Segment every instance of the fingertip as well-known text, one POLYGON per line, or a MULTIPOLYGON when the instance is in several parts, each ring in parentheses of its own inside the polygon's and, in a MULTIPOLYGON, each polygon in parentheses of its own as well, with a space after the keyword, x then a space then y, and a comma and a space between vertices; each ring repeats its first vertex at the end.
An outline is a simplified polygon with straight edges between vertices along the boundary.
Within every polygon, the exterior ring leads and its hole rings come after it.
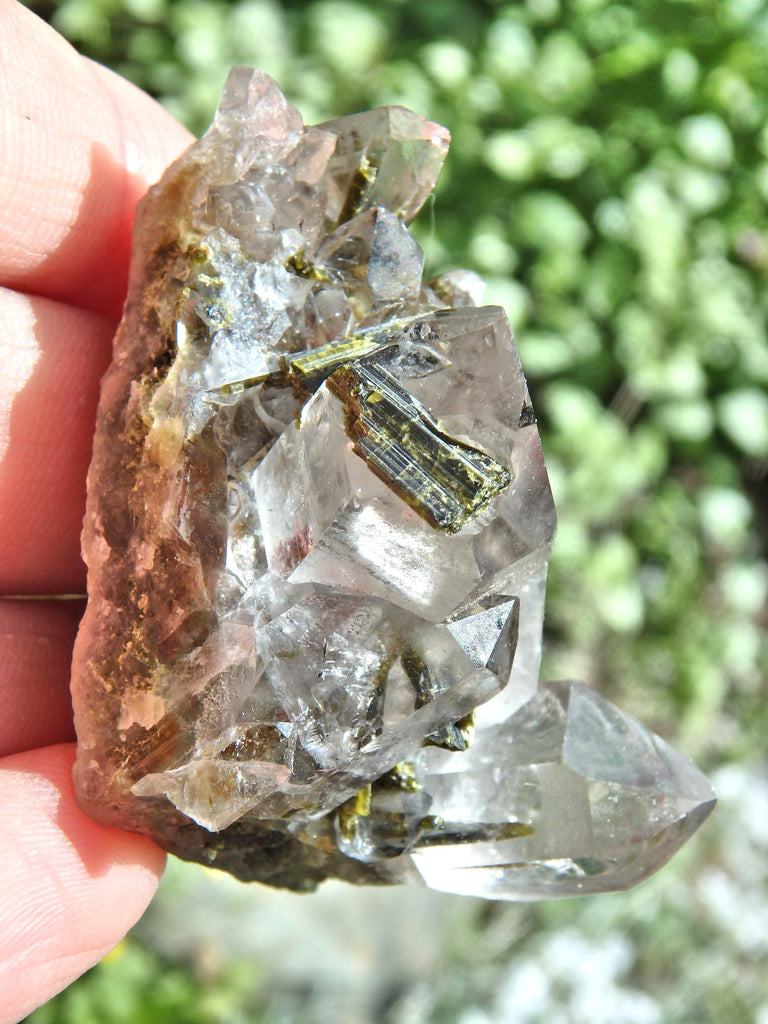
POLYGON ((16 600, 0 599, 0 758, 22 751, 70 741, 74 738, 73 713, 70 692, 70 673, 73 644, 85 603, 78 600, 16 600))
POLYGON ((133 86, 83 58, 49 26, 19 3, 0 0, 0 196, 0 285, 52 298, 119 319, 127 283, 132 223, 136 201, 192 137, 159 106, 133 86))
POLYGON ((0 588, 4 594, 85 592, 85 568, 80 555, 80 533, 85 506, 86 484, 99 392, 99 379, 109 364, 115 322, 86 310, 0 288, 0 323, 4 324, 0 345, 0 363, 4 371, 0 378, 0 588))
POLYGON ((141 915, 154 894, 165 863, 165 854, 145 837, 97 824, 82 813, 75 803, 71 775, 75 749, 72 743, 11 756, 0 760, 0 832, 4 840, 0 848, 0 1024, 16 1021, 66 986, 110 951, 141 915))
POLYGON ((85 61, 98 80, 101 87, 111 98, 116 110, 117 119, 121 126, 124 151, 124 164, 136 196, 132 198, 135 203, 142 196, 148 187, 158 181, 171 162, 194 141, 194 136, 174 118, 155 100, 132 83, 101 64, 89 60, 85 61))

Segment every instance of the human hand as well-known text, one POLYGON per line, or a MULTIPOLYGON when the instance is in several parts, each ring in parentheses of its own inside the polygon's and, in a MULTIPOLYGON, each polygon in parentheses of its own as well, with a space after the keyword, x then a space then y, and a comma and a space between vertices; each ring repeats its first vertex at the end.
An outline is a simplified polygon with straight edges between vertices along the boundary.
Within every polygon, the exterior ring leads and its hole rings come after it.
POLYGON ((57 595, 85 593, 85 569, 80 558, 79 539, 99 380, 110 359, 112 337, 126 291, 133 209, 146 188, 192 137, 145 94, 107 70, 83 59, 49 27, 14 0, 0 0, 0 539, 0 1024, 17 1021, 103 957, 135 922, 154 893, 165 855, 146 838, 95 824, 74 803, 71 773, 74 752, 68 666, 83 600, 50 600, 57 595))

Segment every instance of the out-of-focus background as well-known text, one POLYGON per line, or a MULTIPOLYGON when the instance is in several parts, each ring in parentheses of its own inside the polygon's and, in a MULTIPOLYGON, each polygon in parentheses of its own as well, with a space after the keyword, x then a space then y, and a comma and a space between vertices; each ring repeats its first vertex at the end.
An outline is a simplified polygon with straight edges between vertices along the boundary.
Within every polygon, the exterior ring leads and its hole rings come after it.
POLYGON ((520 0, 508 4, 491 0, 36 0, 29 5, 84 52, 140 84, 197 133, 206 127, 231 64, 254 64, 270 72, 309 122, 386 103, 401 103, 451 128, 454 143, 434 200, 415 226, 432 272, 468 265, 489 280, 487 300, 505 305, 513 324, 538 415, 560 521, 550 573, 544 671, 548 677, 582 677, 662 734, 712 775, 722 803, 690 845, 660 874, 631 893, 535 906, 489 903, 417 890, 358 890, 331 883, 304 898, 239 884, 215 873, 173 861, 148 915, 106 961, 28 1019, 35 1024, 536 1024, 768 1024, 768 340, 768 2, 764 0, 520 0))

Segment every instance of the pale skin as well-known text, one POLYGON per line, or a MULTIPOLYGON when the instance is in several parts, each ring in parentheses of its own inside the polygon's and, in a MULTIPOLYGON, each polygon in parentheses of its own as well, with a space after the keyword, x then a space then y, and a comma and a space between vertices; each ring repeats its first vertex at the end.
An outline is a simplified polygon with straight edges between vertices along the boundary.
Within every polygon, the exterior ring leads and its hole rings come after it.
POLYGON ((14 0, 0 0, 0 1024, 18 1021, 98 961, 118 943, 150 902, 164 865, 164 854, 145 838, 95 824, 75 805, 71 777, 75 749, 69 686, 70 653, 84 601, 51 599, 86 592, 86 573, 80 557, 79 536, 100 376, 109 362, 112 338, 126 292, 133 210, 139 197, 192 137, 145 94, 107 70, 80 57, 59 35, 14 0))

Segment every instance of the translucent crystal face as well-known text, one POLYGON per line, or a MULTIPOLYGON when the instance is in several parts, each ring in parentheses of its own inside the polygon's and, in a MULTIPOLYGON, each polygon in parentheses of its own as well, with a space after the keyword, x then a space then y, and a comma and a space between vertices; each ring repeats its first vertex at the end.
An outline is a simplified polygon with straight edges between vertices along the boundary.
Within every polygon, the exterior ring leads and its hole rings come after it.
POLYGON ((168 849, 247 877, 300 889, 332 874, 353 881, 419 881, 438 888, 496 897, 536 898, 627 886, 661 864, 708 813, 713 793, 697 771, 658 739, 578 683, 538 687, 544 587, 555 516, 530 399, 506 317, 500 308, 476 306, 479 279, 461 271, 424 283, 422 252, 406 226, 430 194, 447 151, 448 132, 408 111, 389 107, 308 129, 265 74, 235 68, 210 131, 173 165, 139 208, 131 290, 100 408, 83 545, 89 568, 89 604, 76 649, 74 691, 79 744, 76 778, 80 803, 96 818, 148 833, 168 849))

